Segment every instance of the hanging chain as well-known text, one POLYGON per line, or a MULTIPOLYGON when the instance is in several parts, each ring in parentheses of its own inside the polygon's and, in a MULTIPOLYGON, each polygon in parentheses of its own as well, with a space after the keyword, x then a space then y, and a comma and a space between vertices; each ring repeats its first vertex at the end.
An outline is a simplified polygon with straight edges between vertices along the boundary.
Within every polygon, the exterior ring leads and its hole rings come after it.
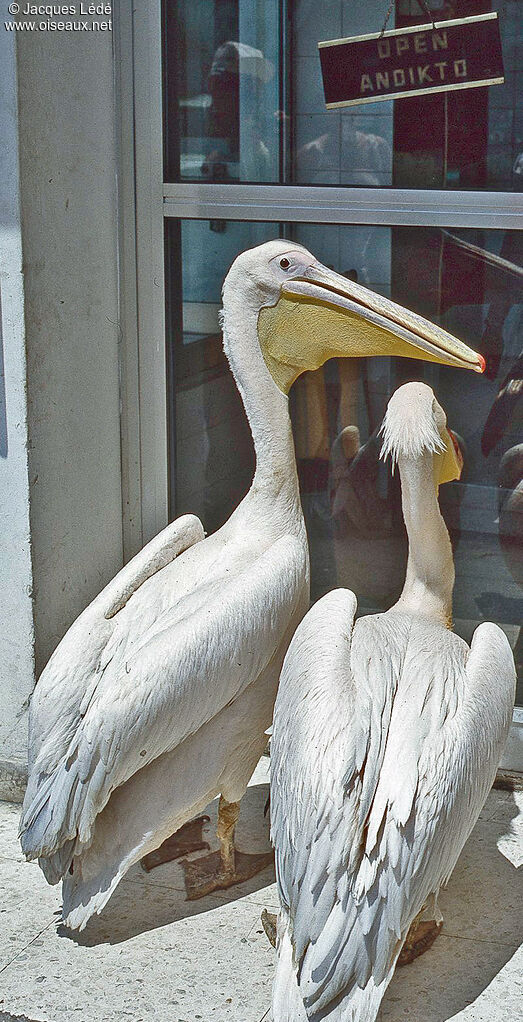
POLYGON ((423 12, 427 14, 430 19, 432 23, 434 29, 436 25, 433 13, 429 8, 425 0, 417 0, 418 4, 423 11, 423 12))
POLYGON ((395 0, 391 0, 380 34, 379 38, 381 39, 383 36, 393 8, 394 6, 395 0))
MULTIPOLYGON (((431 21, 433 28, 436 28, 436 24, 433 13, 429 8, 425 0, 417 0, 418 6, 422 9, 423 13, 427 14, 431 21)), ((390 0, 390 3, 385 18, 379 37, 381 39, 384 34, 394 6, 395 0, 390 0)))

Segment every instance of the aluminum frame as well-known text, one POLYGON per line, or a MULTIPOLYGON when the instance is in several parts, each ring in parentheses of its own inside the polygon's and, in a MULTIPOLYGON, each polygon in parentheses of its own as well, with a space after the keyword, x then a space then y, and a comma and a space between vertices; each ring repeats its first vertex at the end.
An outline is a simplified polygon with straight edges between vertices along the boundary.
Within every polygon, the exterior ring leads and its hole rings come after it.
MULTIPOLYGON (((164 218, 248 220, 254 221, 470 228, 523 230, 523 193, 512 193, 255 184, 163 183, 163 138, 161 26, 161 0, 132 11, 123 0, 116 0, 115 22, 117 127, 119 150, 120 298, 122 405, 122 448, 124 555, 126 560, 168 523, 168 463, 167 374, 165 333, 164 218)), ((516 707, 509 740, 502 764, 506 769, 523 769, 523 707, 516 707)))
POLYGON ((122 520, 123 554, 125 562, 143 546, 140 456, 138 321, 138 305, 136 263, 136 223, 134 157, 134 78, 132 61, 128 56, 133 54, 133 26, 131 13, 125 6, 117 4, 114 13, 115 77, 115 99, 117 114, 116 129, 118 164, 117 184, 118 202, 119 313, 120 401, 120 422, 122 489, 122 520))
POLYGON ((357 188, 353 187, 253 184, 166 183, 163 187, 163 209, 165 217, 189 219, 211 219, 348 224, 440 226, 494 229, 523 229, 523 193, 475 192, 462 191, 446 192, 440 190, 357 188))
POLYGON ((165 321, 163 184, 163 133, 161 59, 161 2, 157 0, 147 5, 130 7, 124 0, 117 0, 115 14, 115 87, 117 106, 119 226, 120 232, 121 419, 124 558, 125 562, 168 523, 168 451, 165 321))

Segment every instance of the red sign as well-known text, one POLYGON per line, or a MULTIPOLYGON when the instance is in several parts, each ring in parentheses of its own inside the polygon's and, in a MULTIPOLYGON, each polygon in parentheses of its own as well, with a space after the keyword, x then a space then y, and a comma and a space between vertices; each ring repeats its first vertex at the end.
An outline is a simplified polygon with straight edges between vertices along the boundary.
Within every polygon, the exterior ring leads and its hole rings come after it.
POLYGON ((496 12, 480 16, 400 29, 377 34, 318 43, 327 109, 392 99, 504 83, 504 75, 499 26, 496 12))

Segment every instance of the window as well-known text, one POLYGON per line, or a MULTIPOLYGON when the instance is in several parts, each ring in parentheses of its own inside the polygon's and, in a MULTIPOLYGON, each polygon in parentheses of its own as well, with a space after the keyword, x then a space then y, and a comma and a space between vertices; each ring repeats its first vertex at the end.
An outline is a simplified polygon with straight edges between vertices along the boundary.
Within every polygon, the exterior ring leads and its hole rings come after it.
POLYGON ((468 641, 480 620, 496 620, 521 652, 520 626, 523 619, 523 403, 512 402, 503 382, 521 376, 523 235, 515 231, 457 231, 453 229, 303 224, 281 226, 271 223, 189 220, 168 220, 170 301, 174 312, 168 333, 172 364, 175 453, 173 468, 173 516, 192 511, 199 514, 210 532, 225 522, 249 488, 255 466, 248 423, 222 350, 218 318, 222 282, 235 255, 280 233, 308 247, 321 261, 437 322, 487 356, 487 373, 483 376, 407 359, 336 360, 297 381, 290 395, 300 486, 311 551, 311 587, 313 600, 339 585, 356 591, 360 614, 388 608, 398 597, 405 577, 406 549, 398 478, 379 460, 380 444, 377 434, 392 390, 409 379, 423 379, 435 389, 462 450, 465 465, 461 479, 440 489, 440 502, 453 544, 456 569, 454 600, 455 629, 468 641))
MULTIPOLYGON (((432 0, 430 7, 436 20, 455 19, 494 11, 498 12, 505 69, 505 84, 326 111, 325 107, 317 45, 319 41, 381 31, 388 4, 381 0, 323 0, 320 9, 316 0, 180 0, 166 3, 166 181, 259 182, 414 188, 515 190, 523 183, 523 119, 522 96, 523 58, 523 8, 514 0, 432 0)), ((398 0, 389 27, 402 28, 427 23, 427 17, 417 0, 398 0)))
MULTIPOLYGON (((523 10, 516 0, 428 0, 438 20, 498 11, 506 84, 327 111, 324 106, 317 41, 381 31, 389 3, 381 0, 171 0, 133 14, 135 144, 132 159, 137 231, 137 357, 123 411, 129 449, 129 549, 136 549, 140 512, 142 542, 156 533, 170 517, 188 510, 201 515, 208 532, 220 525, 245 493, 253 475, 253 452, 245 415, 222 352, 218 321, 221 285, 229 265, 239 251, 278 235, 297 239, 327 264, 442 324, 486 355, 489 370, 484 377, 406 360, 344 361, 300 378, 290 395, 302 497, 310 540, 314 599, 337 583, 355 588, 363 612, 391 605, 401 578, 405 551, 395 486, 386 467, 377 463, 375 433, 392 390, 407 378, 423 378, 434 387, 463 446, 465 468, 461 481, 441 488, 442 508, 453 539, 456 563, 455 624, 466 639, 484 617, 498 621, 514 645, 520 673, 515 729, 523 737, 522 639, 523 567, 521 402, 496 400, 506 381, 521 376, 521 321, 523 134, 521 101, 523 10)), ((426 23, 417 0, 396 0, 387 28, 426 23)))

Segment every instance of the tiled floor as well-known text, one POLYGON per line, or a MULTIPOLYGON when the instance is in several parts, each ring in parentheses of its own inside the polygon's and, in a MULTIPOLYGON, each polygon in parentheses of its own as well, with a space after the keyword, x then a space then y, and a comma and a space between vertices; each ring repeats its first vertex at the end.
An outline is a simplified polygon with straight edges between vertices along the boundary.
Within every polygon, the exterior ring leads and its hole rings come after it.
MULTIPOLYGON (((60 891, 47 886, 36 864, 24 864, 17 841, 18 807, 3 803, 0 812, 0 1022, 196 1022, 268 1022, 274 954, 260 925, 260 910, 277 906, 271 869, 244 886, 191 904, 185 902, 180 865, 164 864, 147 877, 138 866, 123 881, 101 916, 92 921, 81 935, 66 931, 59 921, 60 891)), ((523 859, 522 821, 523 795, 493 791, 441 902, 445 920, 444 931, 428 954, 397 973, 382 1006, 380 1022, 447 1022, 519 1022, 523 1021, 522 956, 518 951, 523 920, 523 870, 517 871, 516 862, 523 859)), ((267 795, 267 760, 261 762, 245 798, 238 834, 238 845, 248 851, 262 850, 267 844, 267 823, 262 814, 267 795)))

